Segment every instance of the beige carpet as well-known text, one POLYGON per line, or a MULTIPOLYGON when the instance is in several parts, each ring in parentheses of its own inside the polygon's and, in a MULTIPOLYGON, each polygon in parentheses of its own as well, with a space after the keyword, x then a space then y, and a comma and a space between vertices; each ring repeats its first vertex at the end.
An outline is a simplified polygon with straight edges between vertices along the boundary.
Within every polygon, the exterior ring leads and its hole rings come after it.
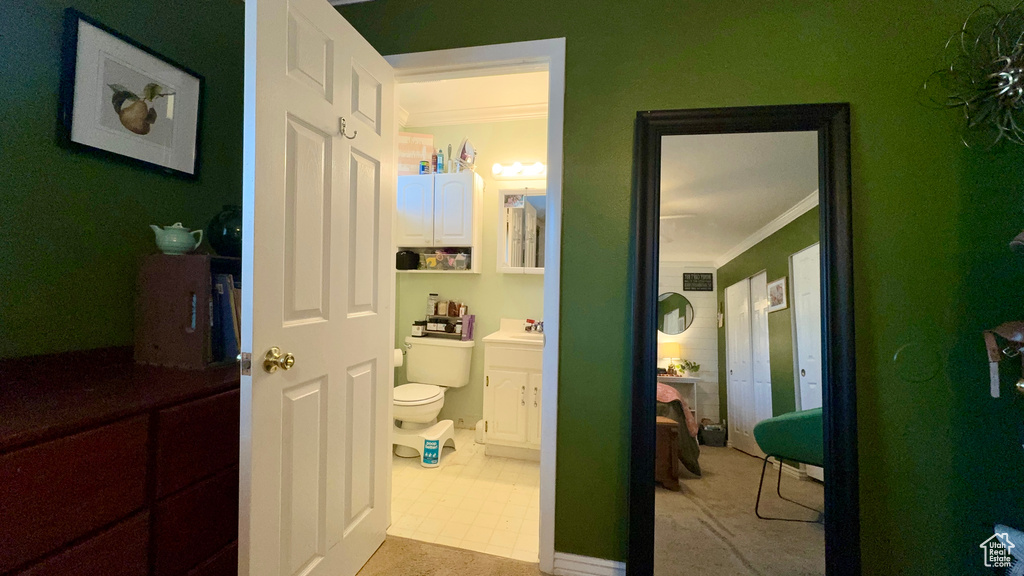
MULTIPOLYGON (((671 576, 684 573, 690 576, 773 576, 824 575, 824 530, 820 523, 814 524, 761 520, 754 515, 754 508, 762 461, 730 448, 702 447, 700 461, 704 477, 683 479, 681 492, 672 492, 658 487, 656 491, 655 550, 655 576, 671 576)), ((777 472, 769 465, 761 510, 763 515, 794 517, 813 519, 819 517, 815 513, 779 499, 775 492, 777 472)), ((782 494, 821 510, 823 506, 823 486, 819 483, 782 475, 782 494)))
POLYGON ((483 553, 391 536, 388 536, 383 544, 360 571, 357 576, 537 576, 541 574, 537 564, 524 562, 483 553))

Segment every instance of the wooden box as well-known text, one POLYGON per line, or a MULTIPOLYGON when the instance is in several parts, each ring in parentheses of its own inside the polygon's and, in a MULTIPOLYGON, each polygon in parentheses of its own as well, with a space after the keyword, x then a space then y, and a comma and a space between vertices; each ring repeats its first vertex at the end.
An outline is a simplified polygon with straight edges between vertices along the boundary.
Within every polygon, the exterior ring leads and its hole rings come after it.
POLYGON ((213 362, 211 344, 211 305, 212 275, 223 272, 240 275, 240 259, 205 255, 176 255, 155 254, 144 257, 138 276, 136 300, 134 361, 140 363, 189 369, 203 369, 213 362))

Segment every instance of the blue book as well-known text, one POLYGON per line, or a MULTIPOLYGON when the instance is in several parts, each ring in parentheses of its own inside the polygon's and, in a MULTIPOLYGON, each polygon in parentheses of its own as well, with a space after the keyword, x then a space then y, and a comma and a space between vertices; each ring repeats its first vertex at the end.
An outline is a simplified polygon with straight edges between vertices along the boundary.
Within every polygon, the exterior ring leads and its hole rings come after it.
POLYGON ((239 346, 234 327, 234 315, 231 304, 231 289, 234 285, 230 274, 218 274, 215 278, 213 287, 214 297, 214 341, 219 339, 223 347, 221 356, 215 360, 234 361, 239 353, 239 346))

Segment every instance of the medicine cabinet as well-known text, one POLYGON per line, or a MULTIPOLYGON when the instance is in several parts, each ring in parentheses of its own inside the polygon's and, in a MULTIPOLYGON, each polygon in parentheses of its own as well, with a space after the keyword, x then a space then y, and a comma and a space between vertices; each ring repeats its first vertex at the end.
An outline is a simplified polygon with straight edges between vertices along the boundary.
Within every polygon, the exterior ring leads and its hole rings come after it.
POLYGON ((546 208, 546 189, 523 188, 521 189, 508 189, 499 191, 499 215, 497 241, 497 271, 502 273, 525 274, 543 274, 545 255, 546 208))

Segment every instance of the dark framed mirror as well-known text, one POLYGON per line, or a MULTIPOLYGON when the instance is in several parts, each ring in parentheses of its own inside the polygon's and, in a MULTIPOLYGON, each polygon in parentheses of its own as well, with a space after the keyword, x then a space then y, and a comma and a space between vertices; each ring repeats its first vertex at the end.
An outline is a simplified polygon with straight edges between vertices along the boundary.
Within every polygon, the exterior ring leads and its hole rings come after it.
POLYGON ((632 416, 627 576, 651 576, 654 572, 657 333, 660 324, 658 278, 662 156, 663 136, 811 131, 817 132, 818 154, 821 319, 824 327, 821 346, 822 432, 823 436, 825 573, 829 576, 857 576, 861 574, 859 494, 854 333, 850 153, 850 111, 847 103, 638 112, 635 126, 633 199, 634 203, 634 286, 632 416))

